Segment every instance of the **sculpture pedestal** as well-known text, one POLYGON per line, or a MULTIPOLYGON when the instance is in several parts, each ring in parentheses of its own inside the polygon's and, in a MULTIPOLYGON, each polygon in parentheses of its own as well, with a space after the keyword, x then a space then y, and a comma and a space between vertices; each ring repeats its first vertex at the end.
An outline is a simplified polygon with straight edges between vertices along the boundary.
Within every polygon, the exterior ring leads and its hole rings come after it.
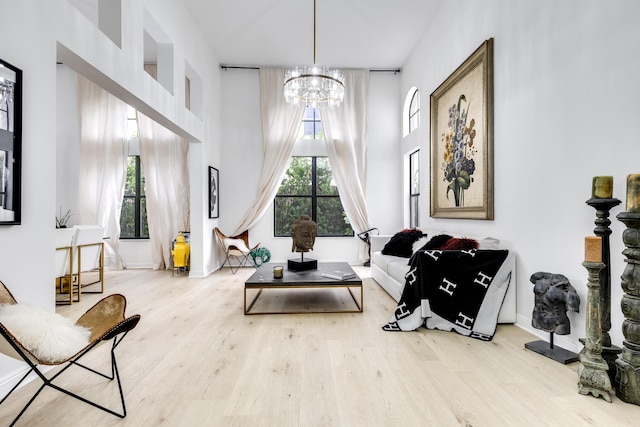
POLYGON ((317 269, 317 260, 313 259, 305 259, 301 258, 299 259, 289 259, 287 265, 288 270, 293 271, 304 271, 313 270, 317 269))
POLYGON ((525 348, 552 359, 563 364, 573 363, 579 361, 578 354, 562 348, 553 346, 553 338, 552 337, 550 343, 541 340, 525 343, 525 348))

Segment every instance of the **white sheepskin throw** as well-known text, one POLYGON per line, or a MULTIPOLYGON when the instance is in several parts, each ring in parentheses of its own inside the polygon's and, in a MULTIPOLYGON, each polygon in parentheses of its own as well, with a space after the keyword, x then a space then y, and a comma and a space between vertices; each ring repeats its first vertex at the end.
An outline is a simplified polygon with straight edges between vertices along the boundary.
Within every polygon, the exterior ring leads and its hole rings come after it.
POLYGON ((226 238, 224 240, 225 247, 226 247, 228 251, 230 246, 234 246, 239 250, 244 253, 248 253, 250 250, 242 239, 226 238))
POLYGON ((90 331, 86 328, 76 325, 72 320, 53 312, 48 312, 44 308, 22 304, 9 304, 0 306, 0 321, 22 345, 41 361, 48 363, 53 363, 65 361, 85 347, 89 343, 90 331))

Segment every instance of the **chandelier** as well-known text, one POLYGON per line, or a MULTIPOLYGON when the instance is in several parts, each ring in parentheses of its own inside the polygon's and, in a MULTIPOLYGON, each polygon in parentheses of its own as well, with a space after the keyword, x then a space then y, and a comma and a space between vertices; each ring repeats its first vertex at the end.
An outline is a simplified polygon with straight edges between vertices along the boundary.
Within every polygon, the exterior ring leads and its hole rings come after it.
POLYGON ((286 72, 284 84, 284 95, 287 102, 296 105, 310 105, 314 107, 329 107, 331 108, 339 106, 344 97, 344 76, 337 70, 330 70, 326 67, 318 67, 316 64, 316 0, 314 0, 314 14, 313 29, 314 33, 313 60, 313 67, 297 67, 286 72))

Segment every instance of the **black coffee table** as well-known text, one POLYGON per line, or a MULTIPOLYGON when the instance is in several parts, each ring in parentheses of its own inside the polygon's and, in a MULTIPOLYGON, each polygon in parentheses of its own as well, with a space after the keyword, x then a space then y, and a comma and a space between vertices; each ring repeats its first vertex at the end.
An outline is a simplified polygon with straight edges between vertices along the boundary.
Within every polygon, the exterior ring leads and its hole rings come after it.
POLYGON ((363 291, 362 280, 346 262, 319 262, 316 270, 303 271, 299 272, 287 270, 286 263, 270 263, 264 264, 245 282, 244 291, 244 314, 261 314, 322 313, 354 313, 363 311, 363 291), (274 312, 270 311, 250 312, 263 290, 268 289, 326 289, 328 288, 346 288, 354 301, 356 309, 320 311, 307 310, 303 311, 282 311, 274 312), (332 272, 341 271, 354 273, 355 277, 343 280, 333 279, 322 276, 322 272, 332 272), (277 266, 284 267, 283 277, 279 279, 274 278, 273 268, 277 266), (259 290, 251 302, 247 306, 247 290, 259 290), (360 288, 360 300, 359 303, 350 288, 360 288))

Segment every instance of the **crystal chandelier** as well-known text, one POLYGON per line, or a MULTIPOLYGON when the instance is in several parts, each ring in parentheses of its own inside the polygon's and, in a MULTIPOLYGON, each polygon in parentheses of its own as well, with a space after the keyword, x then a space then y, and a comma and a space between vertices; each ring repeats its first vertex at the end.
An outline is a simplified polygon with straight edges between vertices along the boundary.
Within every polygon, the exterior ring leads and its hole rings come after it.
POLYGON ((339 106, 344 97, 344 76, 337 70, 330 70, 326 67, 318 67, 316 64, 316 0, 314 0, 314 23, 313 28, 314 34, 313 67, 297 67, 286 72, 284 84, 284 95, 287 102, 296 105, 310 105, 314 107, 329 107, 331 108, 339 106))

